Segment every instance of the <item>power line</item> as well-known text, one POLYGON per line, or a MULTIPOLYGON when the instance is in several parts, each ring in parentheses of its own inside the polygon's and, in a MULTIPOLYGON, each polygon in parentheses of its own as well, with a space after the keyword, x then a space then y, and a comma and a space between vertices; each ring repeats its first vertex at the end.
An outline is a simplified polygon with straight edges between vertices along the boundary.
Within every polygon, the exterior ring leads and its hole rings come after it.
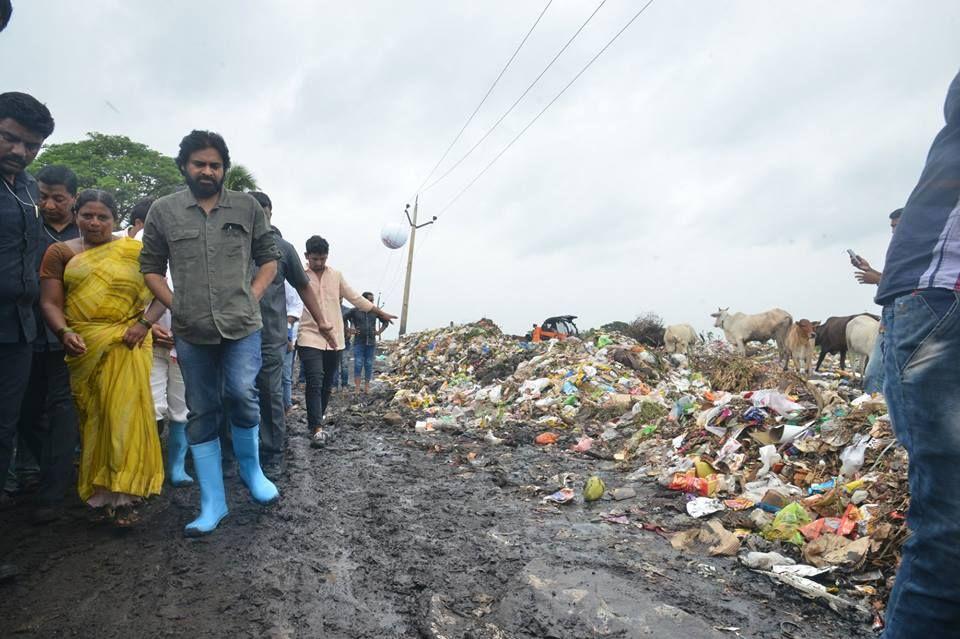
POLYGON ((602 0, 596 8, 553 58, 517 99, 500 117, 493 125, 471 148, 440 176, 424 188, 422 184, 419 193, 430 189, 450 174, 482 144, 533 88, 553 65, 605 4, 606 0, 602 0))
POLYGON ((463 189, 438 212, 437 216, 442 215, 494 165, 513 145, 586 71, 655 0, 649 0, 604 46, 543 109, 481 170, 463 189))
POLYGON ((481 100, 460 130, 431 171, 424 179, 417 191, 420 192, 442 163, 472 121, 518 54, 554 0, 548 0, 547 4, 540 13, 535 21, 521 41, 481 100))

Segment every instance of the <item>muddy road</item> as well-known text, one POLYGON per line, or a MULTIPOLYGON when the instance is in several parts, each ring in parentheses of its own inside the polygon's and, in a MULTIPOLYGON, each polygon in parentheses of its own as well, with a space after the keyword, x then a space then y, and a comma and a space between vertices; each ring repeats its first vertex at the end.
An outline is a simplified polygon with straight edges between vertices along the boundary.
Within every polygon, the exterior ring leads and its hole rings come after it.
POLYGON ((326 451, 309 448, 301 412, 291 416, 288 463, 277 479, 282 495, 280 503, 267 509, 251 504, 237 477, 227 481, 231 513, 214 535, 196 540, 182 538, 181 531, 198 504, 197 488, 171 489, 145 507, 138 528, 120 531, 91 521, 87 508, 74 503, 63 520, 44 527, 29 526, 26 506, 1 512, 0 556, 15 559, 23 573, 15 582, 0 586, 0 637, 207 637, 446 638, 450 639, 632 637, 874 637, 866 624, 847 619, 737 565, 735 559, 679 554, 657 530, 675 531, 691 526, 679 495, 668 493, 647 480, 634 484, 636 499, 548 507, 529 486, 545 486, 559 473, 601 474, 611 486, 623 485, 623 475, 606 462, 520 443, 496 446, 456 433, 415 434, 410 424, 390 427, 383 422, 384 397, 361 404, 334 399, 335 437, 326 451), (609 523, 603 516, 618 508, 628 523, 609 523))

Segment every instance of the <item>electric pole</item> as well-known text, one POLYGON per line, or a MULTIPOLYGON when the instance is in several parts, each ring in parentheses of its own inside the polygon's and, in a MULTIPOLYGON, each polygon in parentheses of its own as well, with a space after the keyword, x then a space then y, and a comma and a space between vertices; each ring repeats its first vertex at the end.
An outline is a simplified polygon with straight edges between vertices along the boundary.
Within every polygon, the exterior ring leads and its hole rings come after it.
POLYGON ((417 226, 418 208, 418 202, 419 196, 417 195, 415 199, 412 219, 409 210, 409 204, 407 204, 405 211, 407 218, 411 228, 408 253, 408 259, 407 263, 402 306, 399 330, 399 336, 403 336, 406 332, 409 306, 409 299, 416 232, 418 228, 426 226, 435 222, 437 218, 434 216, 431 221, 417 226))

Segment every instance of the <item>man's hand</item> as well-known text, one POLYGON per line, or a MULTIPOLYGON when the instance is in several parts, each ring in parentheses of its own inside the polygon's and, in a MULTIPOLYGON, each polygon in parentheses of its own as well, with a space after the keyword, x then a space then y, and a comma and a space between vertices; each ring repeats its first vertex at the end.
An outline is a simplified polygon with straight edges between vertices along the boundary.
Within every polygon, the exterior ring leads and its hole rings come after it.
POLYGON ((389 324, 392 323, 392 320, 397 319, 397 316, 391 314, 379 308, 375 308, 374 313, 381 319, 389 324))
POLYGON ((863 270, 858 270, 854 275, 859 283, 864 284, 876 285, 880 282, 882 273, 872 269, 868 268, 863 270))
POLYGON ((328 326, 324 327, 317 327, 320 334, 326 341, 330 348, 336 350, 337 348, 337 342, 333 330, 332 326, 328 326))
POLYGON ((272 260, 260 265, 259 269, 251 285, 251 292, 259 303, 268 287, 275 277, 277 272, 277 260, 272 260))
POLYGON ((175 346, 172 333, 171 331, 160 325, 154 324, 151 329, 155 346, 158 346, 171 349, 175 346))
POLYGON ((130 349, 140 346, 145 338, 149 329, 140 322, 137 322, 128 328, 123 337, 123 343, 130 349))
POLYGON ((295 345, 293 341, 288 341, 287 344, 287 352, 293 352, 295 349, 295 345))
POLYGON ((873 270, 869 263, 865 259, 858 255, 856 255, 850 258, 851 265, 857 268, 866 271, 873 270))

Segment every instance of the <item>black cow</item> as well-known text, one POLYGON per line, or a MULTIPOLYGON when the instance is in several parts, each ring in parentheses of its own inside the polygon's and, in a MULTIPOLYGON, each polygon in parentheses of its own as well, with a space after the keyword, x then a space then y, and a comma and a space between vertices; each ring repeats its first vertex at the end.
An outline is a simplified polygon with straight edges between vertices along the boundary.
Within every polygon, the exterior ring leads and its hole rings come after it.
POLYGON ((845 358, 847 349, 846 336, 846 328, 849 321, 860 315, 867 315, 879 321, 880 317, 867 313, 838 317, 828 317, 816 330, 815 346, 820 347, 820 354, 815 368, 818 372, 826 355, 839 353, 841 370, 845 370, 845 358))

